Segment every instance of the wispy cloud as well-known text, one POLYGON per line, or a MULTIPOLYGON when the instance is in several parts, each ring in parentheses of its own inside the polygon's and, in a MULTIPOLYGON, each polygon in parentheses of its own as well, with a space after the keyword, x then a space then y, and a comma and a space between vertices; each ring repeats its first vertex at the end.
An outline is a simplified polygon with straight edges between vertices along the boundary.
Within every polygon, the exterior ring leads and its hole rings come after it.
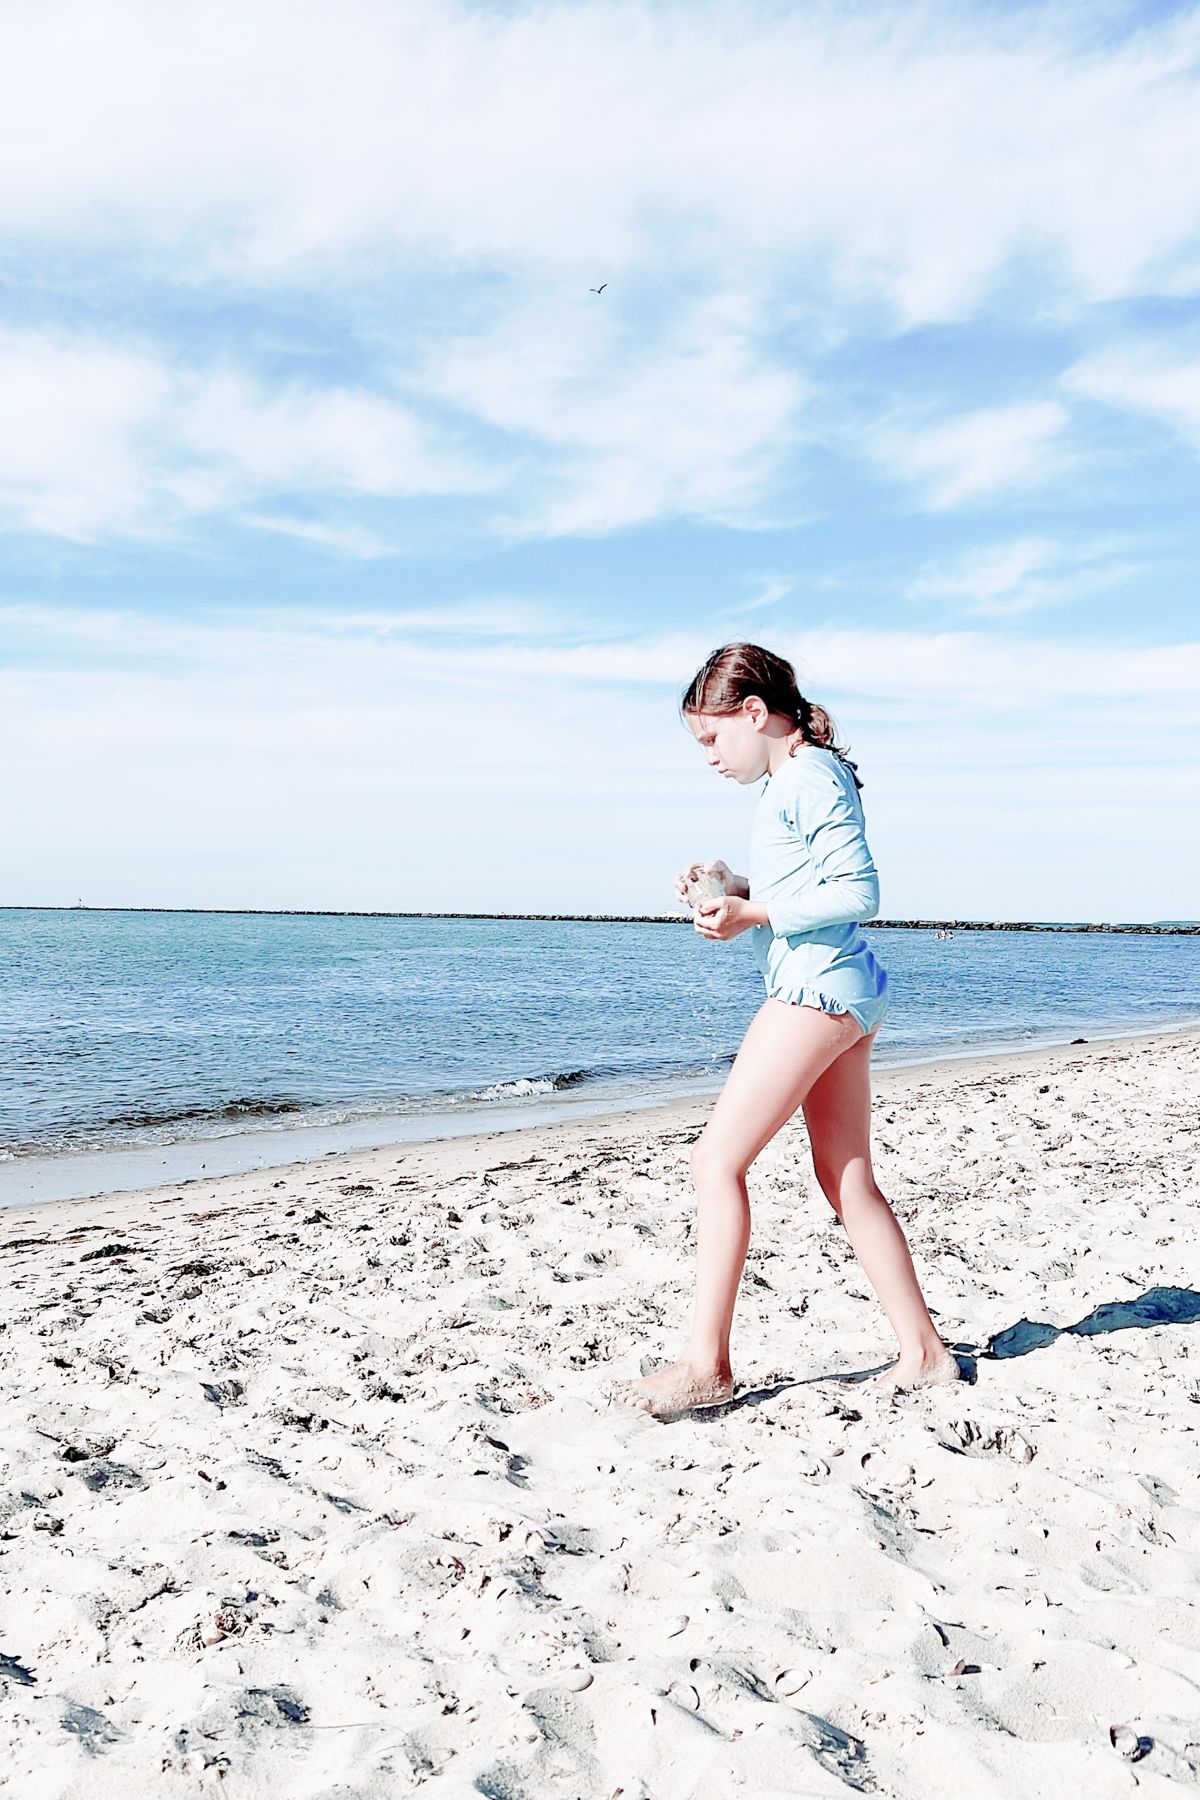
POLYGON ((1089 301, 1191 280, 1200 202, 1196 99, 1198 24, 1194 10, 1098 33, 1086 7, 1041 12, 875 5, 830 12, 706 0, 647 9, 619 0, 488 9, 453 0, 349 0, 334 13, 265 0, 250 12, 229 0, 174 7, 169 34, 152 0, 114 0, 100 12, 51 0, 11 21, 0 110, 22 154, 22 181, 5 185, 0 214, 9 241, 46 241, 190 279, 318 280, 332 286, 368 252, 380 277, 414 254, 485 266, 614 277, 681 251, 695 266, 772 259, 847 300, 883 300, 905 324, 964 316, 1012 262, 1035 250, 1057 287, 1089 301))
POLYGON ((1067 604, 1128 579, 1138 571, 1137 562, 1118 556, 1119 546, 1110 541, 1081 545, 1024 536, 1015 540, 975 547, 951 559, 926 564, 906 590, 910 598, 958 601, 957 610, 968 616, 1010 617, 1067 604))
POLYGON ((1052 478, 1065 462, 1059 441, 1069 419, 1065 409, 1055 401, 1041 400, 979 409, 931 423, 919 418, 884 422, 867 438, 867 453, 882 472, 917 489, 924 504, 935 512, 1029 487, 1052 478))
MULTIPOLYGON (((0 796, 7 859, 0 898, 194 904, 327 905, 504 910, 670 910, 670 877, 683 859, 702 853, 741 859, 753 795, 713 783, 676 713, 676 696, 712 642, 702 631, 561 644, 534 623, 483 642, 413 628, 422 610, 349 619, 336 611, 169 621, 138 614, 30 607, 0 609, 0 758, 27 773, 0 796), (112 795, 129 793, 140 803, 113 810, 112 795)), ((893 914, 929 909, 935 892, 948 910, 1010 916, 1093 916, 1113 893, 1109 838, 1096 824, 1117 801, 1126 804, 1126 843, 1146 844, 1140 879, 1121 882, 1122 917, 1185 911, 1195 854, 1170 820, 1186 800, 1195 750, 1200 643, 1181 641, 1152 649, 976 632, 819 632, 779 638, 810 692, 830 705, 865 772, 873 838, 893 914), (1156 757, 1152 784, 1112 725, 1113 707, 1144 703, 1138 741, 1156 757), (1072 852, 1062 868, 1030 863, 1029 834, 1034 824, 1072 852), (957 861, 947 866, 940 847, 950 831, 957 861)), ((495 624, 520 624, 497 602, 495 624)))
POLYGON ((299 540, 358 560, 371 561, 394 554, 395 547, 369 531, 354 525, 343 526, 286 516, 257 513, 246 513, 241 516, 241 522, 255 529, 299 540))
POLYGON ((753 307, 732 295, 681 304, 665 318, 615 320, 596 306, 582 314, 578 302, 528 305, 481 332, 459 337, 432 353, 424 380, 436 396, 520 443, 539 471, 527 505, 509 519, 511 529, 555 534, 596 533, 661 517, 701 517, 735 523, 752 521, 793 445, 807 386, 800 372, 767 353, 753 307))
MULTIPOLYGON (((884 345, 914 327, 989 321, 1002 295, 1006 330, 1081 316, 1097 302, 1193 292, 1200 260, 1200 12, 1096 24, 1083 6, 1021 11, 882 3, 815 11, 750 0, 645 6, 625 0, 483 8, 462 0, 350 0, 334 14, 277 1, 174 6, 169 34, 152 0, 114 0, 102 10, 51 0, 11 21, 0 79, 0 119, 21 156, 22 179, 0 187, 0 222, 35 325, 0 345, 7 425, 0 446, 0 503, 17 528, 87 543, 110 536, 160 542, 198 521, 258 521, 262 530, 368 563, 398 540, 392 524, 335 503, 449 495, 490 539, 587 536, 681 518, 744 528, 795 522, 810 451, 846 449, 845 430, 811 404, 829 380, 822 360, 839 346, 884 345), (278 350, 281 338, 331 364, 319 379, 278 350), (86 338, 64 329, 84 299, 94 325, 86 338), (144 342, 129 341, 128 318, 149 319, 144 342)), ((996 404, 983 356, 964 388, 881 384, 895 410, 864 435, 868 459, 937 512, 1023 491, 1062 470, 1067 413, 1051 393, 996 404)), ((1185 423, 1192 413, 1152 377, 1097 363, 1089 379, 1185 423)))
POLYGON ((1166 342, 1120 342, 1075 363, 1064 375, 1064 386, 1076 393, 1126 411, 1143 414, 1168 427, 1196 449, 1200 450, 1200 352, 1193 345, 1189 354, 1166 342))
MULTIPOLYGON (((500 600, 450 609, 428 608, 370 611, 248 609, 193 618, 165 618, 124 611, 45 606, 0 606, 0 642, 12 652, 54 648, 65 664, 85 667, 95 655, 130 668, 173 660, 181 672, 198 667, 236 672, 265 657, 307 669, 317 682, 348 672, 363 689, 396 696, 398 671, 421 684, 504 679, 547 694, 556 684, 680 691, 714 645, 708 630, 601 638, 579 619, 570 630, 575 642, 561 643, 552 612, 500 600), (435 640, 455 630, 494 641, 445 645, 435 640)), ((1200 694, 1200 641, 1182 640, 1156 646, 1119 645, 1078 637, 1024 639, 979 628, 934 631, 832 629, 775 632, 771 641, 795 663, 804 691, 853 698, 851 702, 933 700, 943 707, 1011 713, 1114 694, 1189 698, 1200 694)))
MULTIPOLYGON (((480 491, 498 480, 393 398, 338 386, 266 385, 252 374, 224 366, 185 364, 148 349, 48 331, 0 331, 0 514, 10 526, 90 543, 108 537, 154 538, 201 516, 243 509, 248 501, 291 494, 391 498, 480 491)), ((264 528, 279 531, 282 515, 267 515, 264 528)), ((261 515, 242 513, 244 523, 261 515)))
POLYGON ((336 516, 336 502, 488 495, 494 526, 509 535, 599 533, 652 519, 693 516, 752 523, 794 441, 805 385, 797 373, 763 356, 735 305, 714 301, 693 306, 657 334, 588 333, 572 310, 518 319, 439 348, 425 371, 406 379, 407 394, 264 380, 227 365, 189 366, 155 351, 45 331, 0 332, 0 513, 15 527, 91 542, 108 537, 164 537, 199 518, 216 516, 368 561, 389 553, 389 541, 372 528, 336 516), (305 504, 303 514, 255 504, 295 496, 305 504), (447 402, 461 415, 452 437, 445 415, 447 402))
POLYGON ((757 590, 751 597, 735 604, 732 610, 736 613, 757 612, 775 606, 792 592, 795 584, 792 579, 772 574, 752 578, 748 578, 746 583, 757 590))

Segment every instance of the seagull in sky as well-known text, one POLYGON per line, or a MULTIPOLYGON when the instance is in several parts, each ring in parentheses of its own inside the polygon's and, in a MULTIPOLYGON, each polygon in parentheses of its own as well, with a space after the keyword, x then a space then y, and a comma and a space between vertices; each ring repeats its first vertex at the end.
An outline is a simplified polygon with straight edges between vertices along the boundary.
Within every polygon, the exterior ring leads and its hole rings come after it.
POLYGON ((589 291, 597 295, 602 294, 608 284, 607 280, 598 287, 589 289, 589 291))

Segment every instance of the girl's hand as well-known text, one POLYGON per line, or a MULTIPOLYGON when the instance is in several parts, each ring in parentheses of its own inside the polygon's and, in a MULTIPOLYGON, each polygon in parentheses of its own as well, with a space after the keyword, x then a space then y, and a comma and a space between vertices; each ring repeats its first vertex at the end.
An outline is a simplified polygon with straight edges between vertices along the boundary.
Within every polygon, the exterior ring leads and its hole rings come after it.
POLYGON ((759 922, 750 904, 739 896, 728 895, 723 899, 701 903, 695 911, 694 927, 701 935, 714 941, 728 941, 759 922))

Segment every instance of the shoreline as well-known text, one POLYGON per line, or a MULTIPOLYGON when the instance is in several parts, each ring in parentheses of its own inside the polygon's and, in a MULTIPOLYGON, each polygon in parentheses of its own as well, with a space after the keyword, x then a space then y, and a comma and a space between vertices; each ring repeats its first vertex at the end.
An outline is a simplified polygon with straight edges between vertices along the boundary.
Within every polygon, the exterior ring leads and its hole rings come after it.
MULTIPOLYGON (((289 1125, 272 1132, 248 1132, 136 1148, 50 1153, 0 1163, 0 1222, 25 1211, 139 1198, 265 1176, 288 1178, 317 1168, 335 1173, 394 1154, 458 1150, 467 1160, 498 1139, 519 1139, 522 1147, 533 1137, 600 1129, 617 1136, 639 1125, 666 1131, 692 1125, 708 1112, 725 1079, 696 1085, 695 1091, 614 1104, 612 1099, 553 1101, 472 1114, 379 1115, 332 1126, 289 1125), (17 1187, 20 1176, 25 1190, 8 1199, 5 1191, 17 1187), (446 1129, 429 1131, 432 1120, 445 1120, 446 1129), (410 1133, 396 1132, 397 1124, 412 1125, 410 1133)), ((1052 1068, 1066 1058, 1098 1056, 1125 1048, 1200 1038, 1200 1020, 1181 1025, 1122 1031, 1081 1041, 1044 1040, 1036 1044, 938 1053, 872 1066, 872 1093, 877 1106, 894 1087, 904 1088, 917 1078, 955 1069, 965 1082, 1043 1062, 1052 1068)))

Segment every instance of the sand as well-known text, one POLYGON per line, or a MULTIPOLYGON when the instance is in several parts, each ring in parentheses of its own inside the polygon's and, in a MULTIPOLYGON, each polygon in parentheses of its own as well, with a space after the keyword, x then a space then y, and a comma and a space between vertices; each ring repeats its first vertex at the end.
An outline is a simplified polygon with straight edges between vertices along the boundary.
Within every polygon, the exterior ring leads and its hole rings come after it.
POLYGON ((712 1100, 510 1134, 365 1153, 146 1193, 4 1211, 0 1512, 0 1793, 25 1800, 222 1794, 290 1800, 368 1800, 391 1795, 675 1797, 875 1794, 941 1800, 1174 1793, 1200 1784, 1200 1214, 1196 1170, 1200 1034, 1191 1032, 879 1073, 873 1114, 878 1173, 906 1226, 934 1313, 971 1377, 947 1389, 887 1397, 861 1379, 892 1355, 888 1328, 811 1173, 802 1120, 785 1129, 750 1172, 755 1227, 733 1335, 738 1395, 729 1407, 668 1425, 604 1403, 601 1385, 676 1354, 690 1317, 692 1257, 688 1151, 712 1100))

